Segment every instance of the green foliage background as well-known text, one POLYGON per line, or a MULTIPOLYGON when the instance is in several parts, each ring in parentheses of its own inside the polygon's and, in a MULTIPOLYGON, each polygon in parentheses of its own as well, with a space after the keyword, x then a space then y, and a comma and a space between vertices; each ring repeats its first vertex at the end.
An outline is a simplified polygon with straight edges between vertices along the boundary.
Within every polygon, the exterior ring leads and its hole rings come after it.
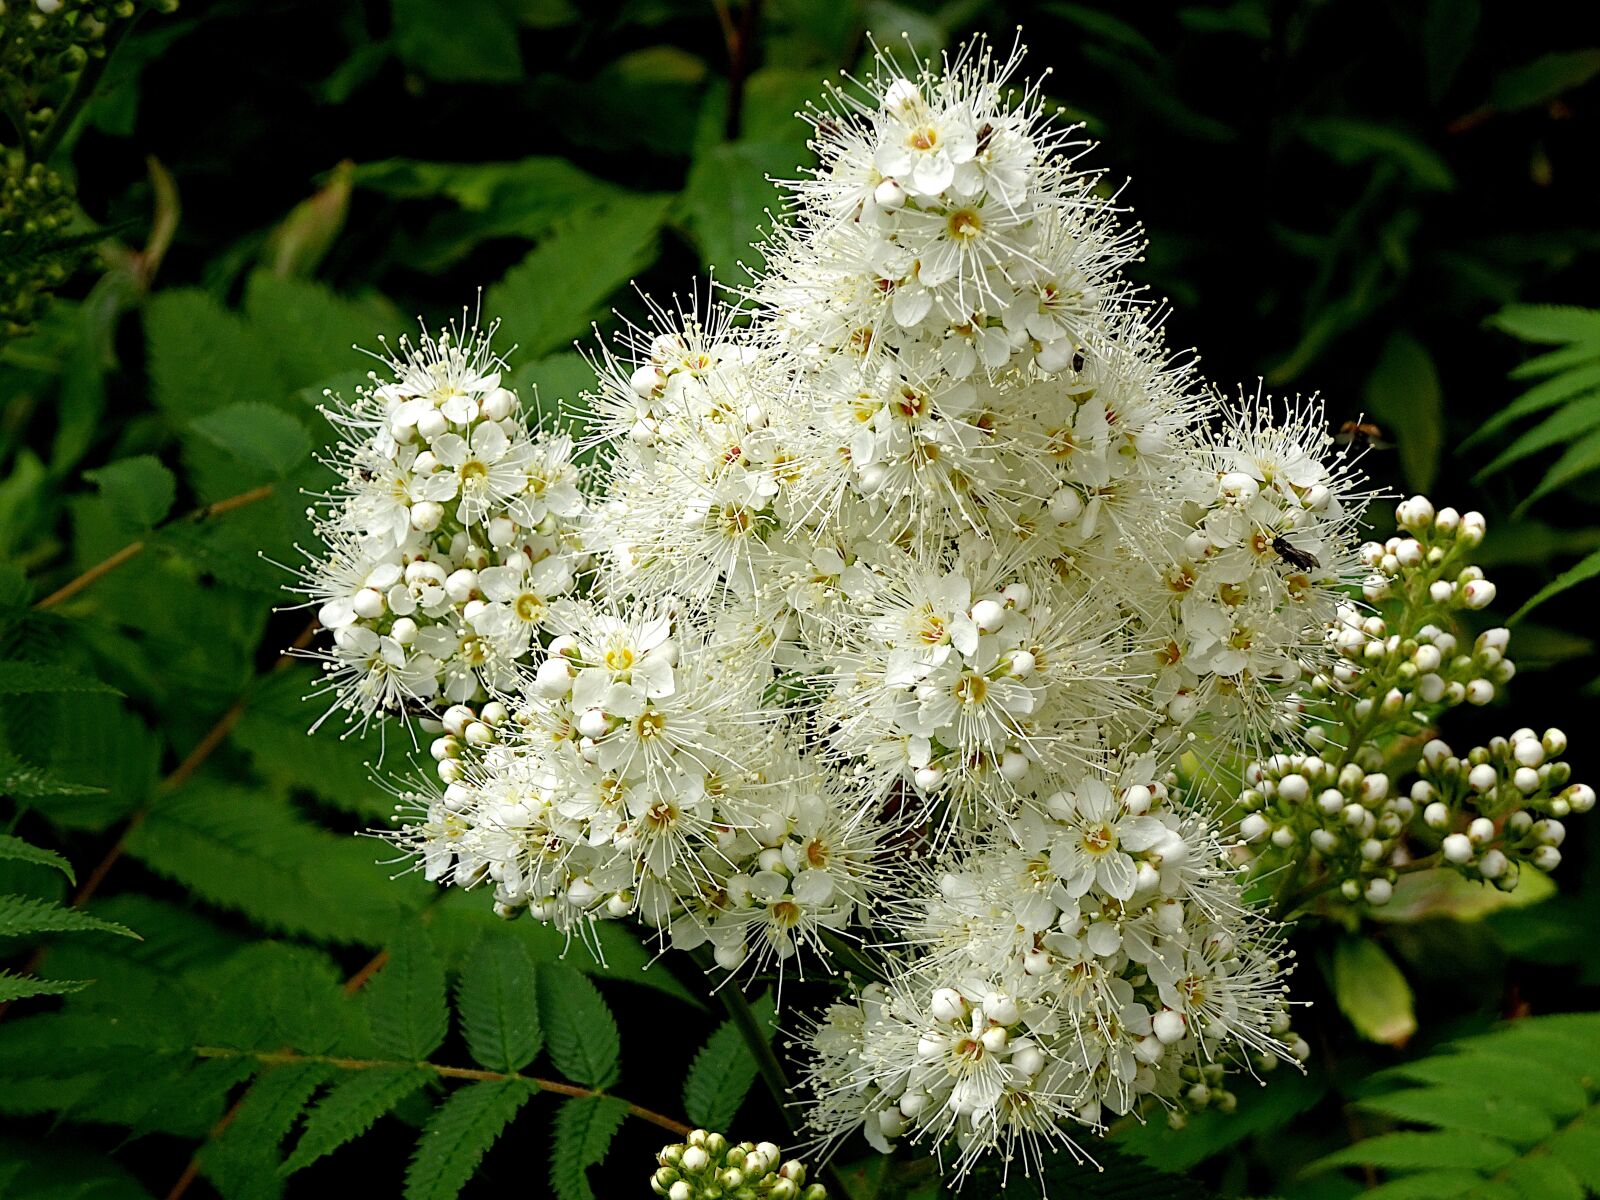
MULTIPOLYGON (((1366 417, 1384 431, 1366 463, 1379 482, 1490 516, 1484 563, 1500 586, 1497 621, 1518 609, 1511 711, 1463 714, 1452 737, 1563 725, 1580 779, 1596 777, 1593 579, 1600 567, 1600 194, 1594 169, 1600 28, 1557 2, 1255 0, 1177 5, 659 0, 188 0, 134 27, 52 159, 77 185, 82 229, 116 229, 31 333, 0 345, 0 967, 0 1194, 7 1197, 296 1196, 353 1185, 372 1195, 639 1195, 664 1131, 628 1117, 628 1103, 753 1139, 780 1137, 780 1108, 756 1086, 757 1064, 685 962, 658 961, 624 930, 605 930, 602 961, 530 922, 500 926, 480 896, 442 893, 381 863, 382 845, 349 835, 385 819, 391 799, 367 781, 377 743, 306 735, 315 673, 280 652, 305 632, 306 612, 276 609, 328 431, 314 406, 366 369, 348 347, 478 309, 499 318, 525 400, 575 403, 589 375, 571 342, 639 307, 630 280, 664 297, 710 268, 733 281, 783 177, 806 158, 796 107, 878 42, 933 52, 981 29, 1008 45, 1019 20, 1050 96, 1106 145, 1095 154, 1150 233, 1140 279, 1170 301, 1173 342, 1200 346, 1217 381, 1325 392, 1335 423, 1366 417)), ((1598 1018, 1600 871, 1578 820, 1555 895, 1486 913, 1477 893, 1416 895, 1361 931, 1306 927, 1295 936, 1314 1064, 1177 1133, 1155 1125, 1119 1133, 1103 1176, 1079 1170, 1055 1183, 1060 1194, 1575 1198, 1600 1193, 1598 1018)), ((846 1167, 855 1199, 937 1195, 923 1162, 846 1167)), ((404 771, 408 746, 389 740, 384 767, 404 771)))

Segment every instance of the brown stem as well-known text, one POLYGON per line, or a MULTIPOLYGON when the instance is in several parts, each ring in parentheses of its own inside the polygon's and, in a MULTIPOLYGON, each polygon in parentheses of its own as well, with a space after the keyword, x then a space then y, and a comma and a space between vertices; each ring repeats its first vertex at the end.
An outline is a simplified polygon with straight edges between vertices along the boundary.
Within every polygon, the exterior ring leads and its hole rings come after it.
MULTIPOLYGON (((203 1058, 252 1058, 266 1066, 278 1066, 299 1063, 317 1063, 348 1071, 403 1067, 427 1069, 440 1077, 484 1082, 515 1080, 526 1083, 542 1091, 578 1098, 596 1097, 609 1094, 604 1091, 562 1081, 510 1072, 448 1066, 425 1061, 419 1062, 302 1054, 292 1051, 241 1051, 230 1048, 201 1046, 195 1048, 196 1055, 203 1058)), ((692 1127, 676 1119, 640 1105, 624 1101, 630 1114, 680 1136, 685 1136, 692 1131, 692 1127)))
MULTIPOLYGON (((141 553, 150 543, 141 538, 127 545, 85 571, 34 605, 36 609, 48 609, 61 604, 141 553)), ((276 485, 266 484, 197 508, 177 520, 185 522, 197 523, 258 501, 272 494, 276 485)))
POLYGON ((730 58, 727 108, 724 134, 727 141, 737 141, 741 131, 745 87, 749 75, 760 0, 744 0, 737 29, 733 25, 725 3, 717 4, 719 16, 722 22, 730 58))

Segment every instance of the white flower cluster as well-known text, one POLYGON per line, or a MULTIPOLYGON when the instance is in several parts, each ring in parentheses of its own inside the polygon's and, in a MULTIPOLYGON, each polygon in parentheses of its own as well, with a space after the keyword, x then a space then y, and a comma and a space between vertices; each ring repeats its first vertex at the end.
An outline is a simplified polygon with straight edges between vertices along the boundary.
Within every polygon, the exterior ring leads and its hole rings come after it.
POLYGON ((810 1080, 819 1100, 814 1122, 825 1136, 861 1127, 880 1150, 901 1135, 952 1155, 958 1175, 992 1147, 1034 1170, 1052 1145, 1072 1149, 1071 1130, 1095 1130, 1148 1095, 1192 1109, 1233 1102, 1221 1084, 1224 1065, 1270 1068, 1279 1056, 1305 1057, 1306 1047, 1290 1030, 1277 950, 1261 919, 1243 909, 1237 881, 1205 820, 1177 805, 1146 759, 1114 779, 1088 771, 1019 816, 1011 829, 994 828, 939 873, 936 893, 903 922, 902 935, 918 954, 885 985, 872 984, 852 1003, 833 1006, 816 1026, 810 1080))
POLYGON ((401 344, 384 358, 389 377, 358 389, 354 400, 326 410, 341 436, 329 463, 340 483, 311 514, 324 549, 305 568, 300 589, 317 607, 318 621, 334 635, 325 660, 328 690, 353 721, 482 697, 515 687, 517 666, 537 644, 553 600, 570 592, 586 560, 582 532, 585 515, 569 438, 529 429, 514 393, 500 385, 503 364, 490 349, 491 332, 471 331, 462 342, 449 333, 401 344))
POLYGON ((981 42, 941 71, 881 66, 811 115, 820 167, 800 183, 743 305, 660 310, 599 355, 593 438, 601 466, 579 496, 563 440, 530 434, 503 393, 486 343, 426 342, 345 413, 344 484, 320 518, 330 550, 310 588, 331 628, 338 700, 359 714, 408 708, 438 714, 440 786, 413 797, 399 840, 440 881, 487 887, 503 914, 527 911, 581 935, 595 919, 632 917, 731 970, 814 962, 865 936, 884 980, 830 1011, 810 1037, 819 1132, 924 1140, 963 1169, 988 1150, 1021 1151, 1024 1161, 1149 1099, 1173 1112, 1231 1101, 1223 1072, 1304 1054, 1289 1028, 1273 929, 1246 908, 1225 846, 1170 774, 1186 751, 1219 762, 1284 738, 1343 660, 1324 632, 1363 573, 1353 535, 1369 495, 1326 431, 1319 403, 1216 394, 1163 341, 1160 316, 1118 274, 1140 245, 1029 89, 1008 89, 1018 58, 996 63, 981 42))

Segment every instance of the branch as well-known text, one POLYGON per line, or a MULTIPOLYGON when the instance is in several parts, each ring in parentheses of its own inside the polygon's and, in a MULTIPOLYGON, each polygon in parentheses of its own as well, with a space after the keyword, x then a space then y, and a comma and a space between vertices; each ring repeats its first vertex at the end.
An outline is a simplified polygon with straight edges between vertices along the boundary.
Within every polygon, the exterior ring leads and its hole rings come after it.
MULTIPOLYGON (((504 1072, 448 1066, 431 1062, 409 1062, 398 1060, 362 1059, 323 1055, 306 1055, 291 1051, 243 1051, 230 1048, 201 1046, 194 1049, 200 1058, 252 1058, 267 1067, 300 1063, 317 1063, 348 1071, 402 1067, 416 1067, 431 1071, 440 1077, 476 1081, 521 1081, 541 1091, 572 1097, 583 1098, 610 1095, 602 1090, 515 1072, 504 1072)), ((631 1115, 680 1136, 687 1136, 692 1130, 691 1126, 651 1109, 611 1096, 626 1104, 631 1115)))
MULTIPOLYGON (((40 610, 52 608, 69 599, 141 553, 149 544, 148 539, 140 539, 129 544, 88 569, 57 590, 36 603, 33 607, 40 610)), ((266 484, 197 508, 177 519, 166 523, 153 533, 182 522, 197 523, 256 502, 273 494, 276 485, 266 484)))

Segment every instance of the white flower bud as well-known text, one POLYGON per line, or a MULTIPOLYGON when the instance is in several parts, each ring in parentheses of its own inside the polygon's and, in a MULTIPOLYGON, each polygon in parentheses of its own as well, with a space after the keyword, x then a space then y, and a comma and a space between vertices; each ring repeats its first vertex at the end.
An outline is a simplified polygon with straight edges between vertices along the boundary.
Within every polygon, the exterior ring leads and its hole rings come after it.
POLYGON ((1221 476, 1218 482, 1218 492, 1222 499, 1238 503, 1244 503, 1254 499, 1259 492, 1259 484, 1254 478, 1241 472, 1230 472, 1221 476))
POLYGON ((1470 861, 1473 855, 1473 845, 1466 835, 1458 833, 1447 836, 1443 841, 1441 848, 1444 857, 1447 861, 1457 865, 1465 864, 1470 861))
POLYGON ((449 422, 439 410, 435 409, 424 413, 417 420, 416 427, 418 434, 430 443, 447 431, 449 422))
POLYGON ((1494 822, 1486 817, 1477 817, 1470 822, 1467 829, 1467 835, 1473 843, 1480 844, 1491 840, 1495 837, 1496 831, 1494 822))
POLYGON ((517 399, 515 393, 504 387, 492 389, 482 400, 481 413, 485 419, 498 422, 512 415, 517 410, 517 399))
POLYGON ((444 511, 442 504, 431 501, 420 501, 410 506, 409 515, 411 527, 423 533, 430 533, 437 529, 443 519, 444 511))
POLYGON ((1487 879, 1494 880, 1504 875, 1509 865, 1509 861, 1504 853, 1498 849, 1491 849, 1484 854, 1478 866, 1479 872, 1487 879))
POLYGON ((1537 848, 1530 857, 1530 861, 1540 870, 1548 873, 1554 871, 1560 864, 1562 856, 1559 850, 1553 845, 1544 845, 1537 848))
POLYGON ((1487 679, 1479 678, 1471 680, 1466 686, 1465 695, 1467 702, 1475 706, 1482 706, 1487 704, 1493 699, 1495 692, 1494 685, 1487 679))
POLYGON ((952 987, 942 987, 933 993, 933 1002, 929 1007, 935 1021, 965 1021, 969 1011, 960 993, 952 987))
POLYGON ((874 200, 882 209, 893 210, 902 207, 906 201, 906 193, 899 183, 891 178, 884 178, 874 190, 874 200))
POLYGON ((444 589, 450 599, 459 603, 464 602, 473 596, 478 584, 476 572, 469 568, 462 568, 451 573, 446 579, 444 589))
POLYGON ((1050 514, 1055 521, 1061 524, 1067 524, 1075 520, 1082 514, 1084 505, 1081 497, 1077 491, 1069 487, 1064 487, 1057 490, 1052 496, 1049 504, 1050 514))
POLYGON ((1468 775, 1468 784, 1476 793, 1485 794, 1494 788, 1498 778, 1494 767, 1486 763, 1482 763, 1472 767, 1468 775))
POLYGON ((1423 821, 1429 827, 1436 830, 1441 830, 1449 826, 1450 820, 1450 810, 1444 803, 1436 801, 1427 805, 1423 813, 1423 821))
POLYGON ((1164 1009, 1155 1015, 1152 1021, 1152 1029, 1155 1036, 1166 1046, 1178 1041, 1184 1037, 1187 1031, 1187 1024, 1182 1015, 1170 1009, 1164 1009))
POLYGON ((1385 905, 1391 900, 1393 893, 1393 885, 1385 878, 1374 878, 1368 882, 1365 891, 1365 898, 1367 902, 1375 907, 1385 905))

